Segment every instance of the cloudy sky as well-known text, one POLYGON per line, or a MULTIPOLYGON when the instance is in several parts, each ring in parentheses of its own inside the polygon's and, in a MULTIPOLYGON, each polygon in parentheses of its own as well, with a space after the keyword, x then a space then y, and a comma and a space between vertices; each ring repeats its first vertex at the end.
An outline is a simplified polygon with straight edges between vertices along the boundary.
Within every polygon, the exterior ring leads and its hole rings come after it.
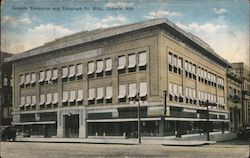
POLYGON ((249 65, 249 0, 136 0, 132 1, 118 0, 31 0, 5 0, 1 2, 1 51, 13 53, 20 53, 33 48, 60 37, 70 34, 85 30, 91 30, 99 28, 103 28, 136 22, 156 18, 167 18, 179 26, 186 31, 196 35, 205 41, 221 56, 231 62, 244 62, 249 65), (110 11, 106 8, 116 8, 110 11))

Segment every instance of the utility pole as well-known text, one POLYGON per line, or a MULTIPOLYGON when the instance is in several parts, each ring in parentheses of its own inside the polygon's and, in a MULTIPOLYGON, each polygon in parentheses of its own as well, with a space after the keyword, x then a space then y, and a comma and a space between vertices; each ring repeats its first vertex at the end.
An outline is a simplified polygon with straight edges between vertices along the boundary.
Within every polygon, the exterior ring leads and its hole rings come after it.
POLYGON ((166 116, 167 106, 167 91, 165 90, 163 91, 164 95, 164 118, 166 116))
POLYGON ((138 143, 141 144, 141 135, 140 122, 140 98, 139 93, 138 93, 135 99, 136 102, 138 102, 137 114, 138 118, 138 143))

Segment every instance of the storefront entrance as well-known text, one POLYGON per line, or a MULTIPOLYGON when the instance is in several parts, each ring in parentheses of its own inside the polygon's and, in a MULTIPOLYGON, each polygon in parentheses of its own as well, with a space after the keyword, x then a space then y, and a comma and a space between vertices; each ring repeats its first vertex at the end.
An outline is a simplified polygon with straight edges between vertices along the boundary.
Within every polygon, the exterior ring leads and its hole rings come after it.
POLYGON ((65 130, 64 128, 65 133, 65 137, 68 138, 75 138, 79 137, 79 114, 75 114, 71 115, 65 115, 65 130))

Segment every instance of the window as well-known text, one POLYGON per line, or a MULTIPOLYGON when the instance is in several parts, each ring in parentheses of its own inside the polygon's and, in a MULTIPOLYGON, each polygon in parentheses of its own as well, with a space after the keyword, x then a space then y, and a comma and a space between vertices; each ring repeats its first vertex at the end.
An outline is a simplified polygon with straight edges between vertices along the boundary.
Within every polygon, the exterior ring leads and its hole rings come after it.
POLYGON ((52 75, 52 79, 50 80, 57 80, 58 76, 58 69, 53 69, 52 75))
POLYGON ((77 93, 77 102, 83 101, 83 90, 78 90, 77 93))
POLYGON ((184 93, 183 92, 182 86, 178 86, 178 93, 180 96, 184 93))
POLYGON ((46 73, 46 77, 45 81, 50 81, 52 76, 52 71, 51 70, 47 70, 46 73))
POLYGON ((68 97, 69 99, 68 92, 63 92, 63 98, 62 103, 64 103, 68 102, 68 97))
POLYGON ((206 80, 207 76, 207 72, 208 71, 204 70, 204 77, 206 80))
POLYGON ((132 83, 130 84, 129 85, 129 93, 128 98, 134 98, 136 95, 136 83, 132 83))
POLYGON ((47 93, 46 101, 46 105, 48 105, 52 103, 52 94, 50 92, 48 95, 47 93))
POLYGON ((26 74, 25 77, 25 84, 29 84, 30 82, 30 74, 26 74))
POLYGON ((36 105, 36 96, 34 96, 36 95, 32 96, 32 100, 31 104, 32 106, 36 105))
POLYGON ((126 85, 119 85, 119 93, 118 97, 119 99, 127 97, 126 96, 126 85))
POLYGON ((19 81, 19 85, 23 85, 25 81, 25 76, 24 75, 20 75, 19 81))
POLYGON ((184 65, 184 69, 187 70, 188 70, 188 61, 185 61, 184 65))
POLYGON ((8 85, 8 78, 6 77, 4 77, 4 81, 3 85, 6 86, 8 85))
POLYGON ((105 99, 111 99, 112 97, 112 86, 108 86, 107 88, 106 86, 106 95, 105 99))
POLYGON ((36 73, 31 73, 31 82, 30 83, 32 84, 36 82, 36 73))
POLYGON ((211 80, 211 73, 209 71, 207 75, 208 80, 211 80))
POLYGON ((169 53, 168 58, 168 63, 171 64, 172 64, 172 54, 169 53))
POLYGON ((172 58, 172 64, 173 66, 177 66, 176 62, 177 64, 177 56, 173 55, 172 58))
POLYGON ((119 57, 118 58, 118 68, 116 69, 120 70, 125 69, 126 63, 126 57, 125 56, 121 56, 119 57))
POLYGON ((188 88, 189 93, 188 96, 192 99, 193 99, 192 90, 191 88, 188 88))
POLYGON ((192 96, 195 100, 196 98, 196 90, 194 89, 192 89, 193 93, 192 96))
POLYGON ((20 106, 18 107, 23 107, 25 104, 25 97, 21 97, 20 100, 20 106))
POLYGON ((26 102, 25 106, 30 106, 31 102, 31 96, 26 96, 26 102))
POLYGON ((76 96, 76 92, 74 91, 70 91, 69 93, 70 97, 69 95, 69 101, 70 103, 75 102, 76 96))
POLYGON ((68 67, 63 67, 62 70, 62 77, 60 78, 66 78, 68 75, 68 67))
POLYGON ((136 55, 134 54, 130 54, 128 57, 128 65, 129 63, 128 68, 130 68, 130 69, 135 67, 136 65, 136 55))
POLYGON ((204 77, 204 71, 205 70, 201 69, 201 75, 200 73, 201 77, 204 77))
POLYGON ((173 84, 173 91, 174 95, 177 95, 178 93, 178 86, 175 84, 173 84))
POLYGON ((180 58, 178 58, 178 67, 181 68, 182 68, 182 59, 180 58))
POLYGON ((88 100, 90 101, 95 99, 95 88, 90 88, 88 92, 88 100))
POLYGON ((39 82, 43 82, 45 79, 45 71, 40 71, 39 76, 39 82))
POLYGON ((3 118, 7 118, 11 117, 11 108, 7 107, 4 107, 3 110, 3 118))
POLYGON ((45 94, 41 94, 40 97, 40 101, 39 105, 41 105, 45 104, 45 94))
MULTIPOLYGON (((147 61, 147 59, 146 54, 147 56, 146 52, 140 52, 139 55, 139 62, 138 66, 141 67, 146 67, 147 61)), ((144 70, 147 68, 141 69, 140 67, 140 70, 144 70)))
POLYGON ((103 72, 103 60, 99 60, 98 62, 97 60, 97 68, 96 73, 100 73, 103 72))
POLYGON ((173 95, 173 92, 172 83, 169 83, 168 90, 169 88, 169 94, 173 95))
POLYGON ((78 64, 77 67, 77 72, 76 76, 81 76, 83 73, 83 65, 82 64, 78 64))
POLYGON ((108 58, 110 59, 106 59, 105 62, 105 67, 106 65, 105 71, 108 72, 106 71, 111 71, 112 69, 112 59, 108 58))
POLYGON ((192 64, 190 63, 188 63, 188 71, 191 72, 192 72, 192 64))
POLYGON ((57 104, 58 102, 58 93, 53 93, 53 100, 52 104, 57 104))
POLYGON ((98 100, 103 99, 104 95, 104 88, 102 87, 98 87, 97 90, 97 98, 96 99, 98 100))
POLYGON ((95 66, 94 62, 89 62, 88 65, 88 73, 86 74, 90 75, 93 74, 95 70, 95 66))
POLYGON ((192 65, 192 73, 195 74, 196 72, 196 66, 194 65, 192 65))
POLYGON ((75 71, 75 65, 71 65, 69 68, 69 74, 68 78, 70 78, 74 77, 76 72, 75 73, 76 69, 75 71))
POLYGON ((141 82, 139 87, 139 91, 140 97, 146 97, 147 95, 147 82, 141 82))

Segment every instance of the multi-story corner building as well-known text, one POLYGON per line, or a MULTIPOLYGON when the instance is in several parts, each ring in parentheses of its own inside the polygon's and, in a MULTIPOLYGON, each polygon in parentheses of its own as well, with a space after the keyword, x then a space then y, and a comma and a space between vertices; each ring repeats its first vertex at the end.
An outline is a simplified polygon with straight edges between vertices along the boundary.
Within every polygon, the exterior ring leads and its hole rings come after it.
POLYGON ((243 80, 238 76, 232 72, 228 70, 227 75, 227 85, 228 97, 227 95, 228 104, 230 111, 230 130, 233 132, 237 132, 242 125, 242 101, 241 96, 242 92, 241 89, 241 85, 243 82, 243 80))
POLYGON ((250 74, 249 67, 242 62, 238 63, 232 63, 232 72, 233 72, 239 76, 243 81, 241 85, 242 94, 242 115, 243 125, 250 123, 250 74))
POLYGON ((137 133, 137 111, 138 103, 134 101, 138 94, 140 98, 141 136, 169 136, 177 134, 189 134, 202 133, 208 130, 218 132, 228 130, 229 125, 226 83, 226 68, 231 65, 215 53, 207 44, 197 37, 184 31, 166 19, 156 19, 138 23, 103 29, 81 32, 61 38, 29 51, 14 56, 5 60, 12 63, 14 81, 13 116, 13 124, 17 126, 20 131, 26 131, 33 135, 41 135, 47 137, 55 136, 60 137, 80 137, 85 138, 91 136, 114 136, 135 137, 137 133), (206 125, 207 108, 202 105, 206 100, 212 106, 208 106, 210 123, 206 125))
POLYGON ((11 111, 12 113, 12 96, 11 73, 12 75, 11 69, 11 65, 6 63, 4 63, 4 59, 11 56, 12 54, 7 53, 3 52, 0 52, 0 125, 10 125, 12 120, 11 111))

